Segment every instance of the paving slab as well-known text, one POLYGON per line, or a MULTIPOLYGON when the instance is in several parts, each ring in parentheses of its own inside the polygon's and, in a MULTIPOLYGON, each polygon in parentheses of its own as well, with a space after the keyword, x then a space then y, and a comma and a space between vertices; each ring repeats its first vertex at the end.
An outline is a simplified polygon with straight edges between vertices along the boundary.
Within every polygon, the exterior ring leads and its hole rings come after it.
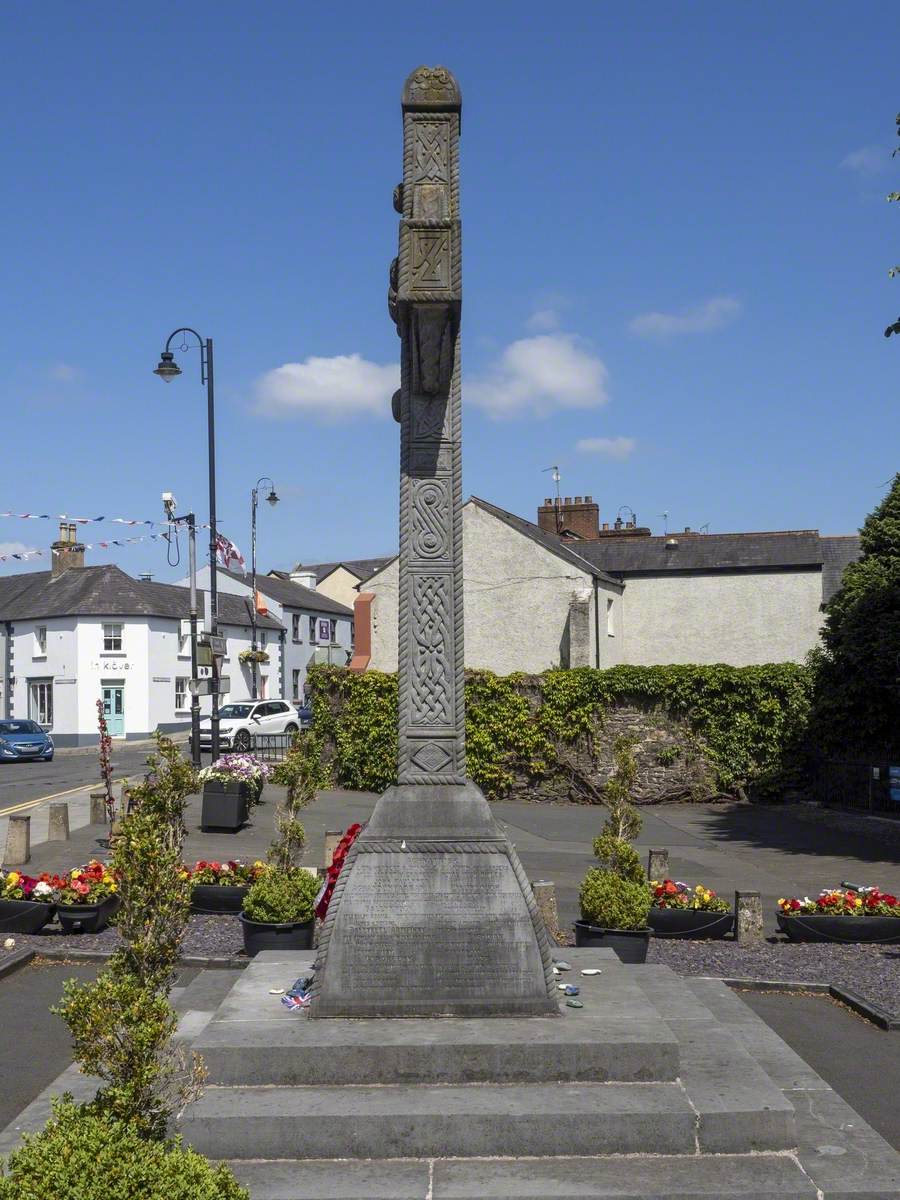
POLYGON ((785 1092, 795 1108, 799 1145, 798 1160, 820 1191, 823 1200, 896 1200, 900 1195, 900 1155, 833 1091, 800 1090, 785 1092))
POLYGON ((250 1190, 252 1200, 375 1200, 434 1200, 434 1194, 430 1189, 431 1163, 423 1160, 359 1161, 338 1161, 328 1160, 306 1161, 252 1162, 232 1160, 227 1163, 239 1181, 250 1190))
POLYGON ((433 1165, 434 1200, 482 1200, 486 1197, 522 1200, 600 1200, 668 1200, 674 1196, 686 1200, 697 1200, 701 1197, 742 1200, 816 1200, 816 1190, 793 1158, 786 1156, 726 1156, 696 1157, 534 1159, 514 1161, 438 1161, 433 1165))
POLYGON ((339 1087, 311 1088, 246 1087, 211 1088, 183 1114, 179 1129, 186 1141, 210 1157, 295 1158, 408 1158, 533 1155, 627 1153, 694 1153, 696 1149, 696 1117, 682 1089, 673 1083, 637 1084, 599 1084, 339 1087))

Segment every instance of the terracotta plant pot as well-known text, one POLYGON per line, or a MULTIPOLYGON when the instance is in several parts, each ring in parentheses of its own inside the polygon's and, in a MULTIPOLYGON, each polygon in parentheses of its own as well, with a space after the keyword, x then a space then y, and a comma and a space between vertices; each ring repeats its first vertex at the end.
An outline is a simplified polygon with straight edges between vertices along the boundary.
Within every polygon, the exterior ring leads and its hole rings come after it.
POLYGON ((654 937, 682 939, 713 939, 722 938, 732 932, 734 924, 734 913, 672 908, 662 908, 654 906, 649 910, 648 921, 654 937))
POLYGON ((92 933, 99 932, 106 928, 110 917, 116 912, 120 904, 120 897, 115 894, 95 904, 59 904, 56 909, 57 918, 64 933, 92 933))
POLYGON ((55 909, 54 904, 24 900, 0 899, 0 932, 29 934, 38 932, 52 919, 55 909))
POLYGON ((576 946, 614 949, 621 962, 632 963, 643 963, 646 959, 651 931, 649 928, 634 930, 613 930, 595 926, 583 920, 578 920, 574 924, 576 946))
POLYGON ((778 926, 792 942, 804 942, 879 943, 883 944, 900 943, 900 918, 891 916, 854 916, 823 914, 790 915, 779 912, 777 916, 778 926))

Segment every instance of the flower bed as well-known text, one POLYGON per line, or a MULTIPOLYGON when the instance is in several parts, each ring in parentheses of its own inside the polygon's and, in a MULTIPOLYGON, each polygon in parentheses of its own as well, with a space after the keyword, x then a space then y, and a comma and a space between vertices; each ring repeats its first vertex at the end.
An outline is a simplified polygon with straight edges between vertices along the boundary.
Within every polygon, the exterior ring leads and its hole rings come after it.
POLYGON ((791 941, 820 941, 886 943, 900 942, 900 902, 896 896, 881 891, 876 887, 824 889, 817 898, 783 898, 778 901, 778 925, 791 941))
POLYGON ((0 931, 7 932, 33 933, 38 931, 53 918, 56 894, 49 875, 37 877, 27 875, 13 869, 6 874, 0 873, 0 931))
POLYGON ((692 888, 683 882, 667 879, 650 882, 652 905, 647 919, 655 937, 708 939, 724 937, 733 930, 734 916, 727 902, 701 883, 692 888))
POLYGON ((653 906, 660 909, 675 909, 722 913, 730 911, 729 904, 710 889, 699 883, 692 889, 683 882, 667 879, 662 881, 650 881, 653 906))
POLYGON ((202 769, 197 775, 200 782, 240 783, 246 785, 249 808, 259 803, 265 784, 272 772, 272 768, 265 762, 250 753, 234 753, 221 756, 210 766, 202 769))
POLYGON ((181 876, 190 879, 191 888, 191 908, 194 913, 238 913, 249 887, 269 869, 266 864, 258 860, 251 864, 246 864, 236 860, 223 862, 200 860, 192 867, 184 863, 181 876))
POLYGON ((59 886, 56 890, 57 906, 57 919, 65 932, 87 931, 94 932, 104 927, 119 904, 117 875, 108 865, 92 859, 87 865, 74 869, 59 879, 59 886))

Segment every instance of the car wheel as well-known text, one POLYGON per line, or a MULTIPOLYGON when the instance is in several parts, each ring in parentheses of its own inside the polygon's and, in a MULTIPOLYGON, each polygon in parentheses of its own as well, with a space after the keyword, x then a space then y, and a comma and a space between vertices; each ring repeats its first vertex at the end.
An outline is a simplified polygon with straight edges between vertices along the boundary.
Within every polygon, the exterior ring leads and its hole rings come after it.
POLYGON ((299 732, 299 725, 292 723, 288 723, 284 728, 283 732, 286 734, 293 735, 299 732))
POLYGON ((244 753, 250 750, 251 740, 248 731, 241 730, 234 736, 233 743, 234 748, 238 751, 244 753))

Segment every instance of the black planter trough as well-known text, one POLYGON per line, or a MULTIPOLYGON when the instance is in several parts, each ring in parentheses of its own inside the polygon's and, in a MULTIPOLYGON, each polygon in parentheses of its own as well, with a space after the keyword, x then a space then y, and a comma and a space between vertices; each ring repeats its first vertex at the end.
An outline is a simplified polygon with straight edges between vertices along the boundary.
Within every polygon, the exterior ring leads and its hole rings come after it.
POLYGON ((278 923, 266 923, 251 921, 241 912, 240 918, 243 934, 245 953, 251 957, 264 950, 304 950, 313 948, 314 918, 306 922, 278 923))
POLYGON ((194 884, 191 890, 191 912, 203 914, 230 914, 239 913, 248 890, 248 886, 208 884, 194 884))
POLYGON ((643 963, 646 959, 651 931, 649 928, 633 930, 616 930, 595 926, 586 921, 578 920, 574 924, 576 946, 614 949, 621 962, 632 963, 643 963))
POLYGON ((120 904, 119 895, 113 895, 95 904, 59 904, 56 909, 56 915, 63 932, 67 934, 74 933, 90 933, 99 932, 106 928, 110 917, 116 912, 120 904))
POLYGON ((662 908, 654 906, 649 910, 648 921, 654 937, 678 939, 715 939, 724 937, 732 932, 734 923, 734 913, 672 908, 662 908))
POLYGON ((209 780, 204 783, 202 799, 201 818, 201 827, 204 831, 215 828, 236 832, 247 822, 249 810, 249 790, 247 784, 239 781, 231 781, 209 780))
POLYGON ((826 914, 790 915, 779 912, 776 917, 779 927, 792 942, 878 943, 883 944, 900 943, 900 918, 891 916, 862 916, 858 917, 826 914))
POLYGON ((38 932, 52 919, 55 909, 54 904, 33 901, 5 899, 0 901, 0 932, 29 934, 38 932))

